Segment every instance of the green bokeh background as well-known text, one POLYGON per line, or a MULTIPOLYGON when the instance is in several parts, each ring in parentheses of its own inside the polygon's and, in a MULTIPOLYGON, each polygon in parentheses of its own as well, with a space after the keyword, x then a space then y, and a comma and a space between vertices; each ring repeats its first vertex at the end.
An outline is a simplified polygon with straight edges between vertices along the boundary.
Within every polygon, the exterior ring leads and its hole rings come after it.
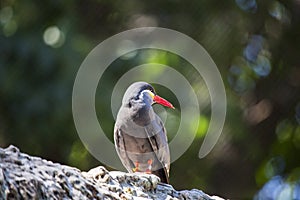
MULTIPOLYGON (((281 1, 243 0, 230 1, 202 0, 180 1, 176 0, 154 1, 118 1, 98 0, 60 1, 0 0, 0 147, 7 147, 11 143, 27 153, 86 170, 101 164, 89 154, 78 137, 72 117, 72 89, 76 74, 83 60, 92 49, 106 38, 131 28, 146 26, 159 26, 179 31, 193 38, 207 50, 217 65, 224 81, 228 101, 226 121, 222 135, 212 152, 202 160, 197 156, 210 120, 210 101, 205 84, 186 61, 171 53, 155 50, 141 50, 126 59, 120 58, 113 63, 100 81, 96 97, 96 111, 102 115, 98 118, 107 133, 111 133, 108 137, 112 138, 114 120, 110 108, 110 94, 117 80, 127 71, 133 67, 148 62, 154 62, 171 66, 186 76, 202 99, 200 122, 196 138, 186 153, 171 165, 171 184, 177 189, 185 189, 198 188, 208 193, 234 199, 251 199, 268 180, 277 175, 284 176, 289 183, 298 182, 300 167, 300 58, 300 2, 296 0, 281 1)), ((166 123, 170 139, 177 127, 178 113, 174 112, 166 123)), ((157 85, 156 90, 164 97, 178 105, 175 95, 166 88, 157 85)), ((158 71, 145 71, 144 76, 154 76, 163 73, 158 71)))

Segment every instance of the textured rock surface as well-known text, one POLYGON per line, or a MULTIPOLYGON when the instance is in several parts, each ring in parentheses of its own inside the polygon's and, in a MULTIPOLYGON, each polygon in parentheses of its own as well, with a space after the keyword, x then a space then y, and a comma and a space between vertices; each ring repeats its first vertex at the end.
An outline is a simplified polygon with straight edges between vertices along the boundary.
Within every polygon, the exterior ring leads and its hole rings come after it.
POLYGON ((103 166, 92 169, 88 172, 82 172, 78 169, 56 163, 22 153, 15 146, 10 146, 5 149, 0 149, 0 199, 206 199, 220 199, 222 198, 209 196, 201 191, 195 189, 191 190, 177 191, 170 185, 159 183, 159 178, 153 175, 138 173, 131 174, 115 171, 108 172, 103 166))

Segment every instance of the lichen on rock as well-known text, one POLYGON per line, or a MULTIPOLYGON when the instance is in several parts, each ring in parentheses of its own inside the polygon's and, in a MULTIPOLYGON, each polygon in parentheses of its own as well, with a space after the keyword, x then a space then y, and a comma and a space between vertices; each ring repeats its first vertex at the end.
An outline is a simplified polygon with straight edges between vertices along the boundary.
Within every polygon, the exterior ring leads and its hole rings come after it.
POLYGON ((171 185, 160 183, 158 177, 154 175, 141 173, 127 173, 116 171, 108 171, 102 166, 97 167, 92 169, 87 172, 81 172, 79 169, 56 163, 37 157, 30 156, 19 151, 20 150, 12 145, 5 149, 0 148, 0 199, 78 199, 82 200, 87 199, 142 199, 198 199, 206 200, 213 199, 222 199, 218 197, 210 196, 199 190, 194 189, 192 190, 176 191, 171 185))

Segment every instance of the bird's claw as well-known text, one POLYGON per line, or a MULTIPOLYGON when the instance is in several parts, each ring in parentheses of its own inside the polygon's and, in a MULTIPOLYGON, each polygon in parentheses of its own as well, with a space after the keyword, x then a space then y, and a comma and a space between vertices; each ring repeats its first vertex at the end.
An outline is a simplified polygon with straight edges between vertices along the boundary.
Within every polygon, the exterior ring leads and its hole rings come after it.
POLYGON ((135 162, 135 168, 132 169, 134 173, 135 172, 139 172, 139 162, 135 162))

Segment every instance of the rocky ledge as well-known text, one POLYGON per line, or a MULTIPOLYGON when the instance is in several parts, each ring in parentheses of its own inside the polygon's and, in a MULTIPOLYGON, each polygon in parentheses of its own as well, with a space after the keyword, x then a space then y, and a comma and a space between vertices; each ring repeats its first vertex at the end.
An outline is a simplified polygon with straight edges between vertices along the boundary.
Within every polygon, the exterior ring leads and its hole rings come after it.
POLYGON ((97 167, 87 172, 83 172, 76 168, 71 167, 52 162, 38 157, 34 157, 20 152, 19 149, 13 146, 4 149, 0 148, 0 199, 78 199, 82 200, 87 199, 173 199, 190 199, 194 200, 199 199, 203 200, 218 199, 223 199, 216 196, 210 196, 197 189, 177 191, 170 185, 159 183, 159 178, 153 175, 138 173, 133 174, 116 171, 108 171, 102 166, 97 167))

